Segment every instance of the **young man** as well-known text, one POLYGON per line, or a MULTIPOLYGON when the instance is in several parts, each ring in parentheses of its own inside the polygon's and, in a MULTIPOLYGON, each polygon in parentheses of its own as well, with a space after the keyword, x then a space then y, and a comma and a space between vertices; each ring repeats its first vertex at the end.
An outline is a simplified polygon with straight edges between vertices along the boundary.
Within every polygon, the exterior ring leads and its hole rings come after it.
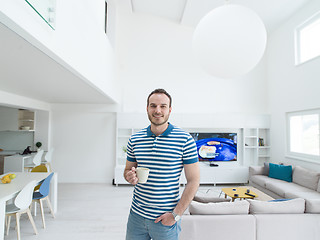
POLYGON ((127 148, 127 160, 124 175, 125 179, 130 183, 135 185, 130 213, 128 220, 126 240, 177 240, 181 230, 180 225, 180 217, 188 206, 193 198, 199 186, 199 171, 197 150, 196 145, 191 135, 176 127, 169 123, 168 120, 172 109, 171 104, 171 96, 163 89, 156 89, 148 95, 147 104, 147 112, 151 125, 132 135, 129 140, 127 148), (149 176, 146 183, 138 183, 138 179, 136 173, 136 167, 142 167, 149 168, 149 176), (187 184, 182 194, 181 199, 179 199, 179 179, 183 168, 184 168, 187 184))

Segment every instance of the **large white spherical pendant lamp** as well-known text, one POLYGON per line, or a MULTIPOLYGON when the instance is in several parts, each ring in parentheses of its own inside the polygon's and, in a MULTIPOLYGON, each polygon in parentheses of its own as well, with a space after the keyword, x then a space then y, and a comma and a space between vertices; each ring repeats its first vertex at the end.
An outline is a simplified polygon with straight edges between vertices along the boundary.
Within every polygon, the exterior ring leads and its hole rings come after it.
POLYGON ((228 4, 214 9, 202 18, 195 30, 193 38, 193 51, 201 66, 210 74, 217 77, 226 78, 231 78, 240 76, 245 74, 252 70, 262 58, 266 47, 267 37, 266 29, 262 21, 258 15, 247 7, 233 4, 228 4))

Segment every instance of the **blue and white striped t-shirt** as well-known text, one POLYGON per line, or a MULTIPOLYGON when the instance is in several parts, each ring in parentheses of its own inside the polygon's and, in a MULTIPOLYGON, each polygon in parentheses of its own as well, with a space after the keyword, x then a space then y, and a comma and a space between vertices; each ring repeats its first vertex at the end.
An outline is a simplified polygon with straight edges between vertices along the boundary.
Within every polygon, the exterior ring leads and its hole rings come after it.
POLYGON ((165 132, 158 136, 151 132, 150 126, 132 135, 129 140, 127 148, 127 160, 133 162, 137 162, 137 166, 149 168, 149 176, 146 183, 139 183, 134 187, 133 198, 131 210, 143 217, 150 219, 155 219, 164 213, 172 211, 179 201, 179 181, 182 169, 184 164, 191 164, 197 162, 198 158, 196 145, 191 135, 169 123, 168 127, 165 132))

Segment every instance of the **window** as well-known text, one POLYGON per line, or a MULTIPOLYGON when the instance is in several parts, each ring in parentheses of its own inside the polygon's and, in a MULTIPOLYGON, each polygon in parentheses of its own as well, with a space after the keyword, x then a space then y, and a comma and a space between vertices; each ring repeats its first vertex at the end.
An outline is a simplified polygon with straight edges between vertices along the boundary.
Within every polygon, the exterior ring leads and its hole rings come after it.
POLYGON ((320 109, 313 110, 296 112, 287 113, 287 130, 288 134, 287 139, 287 153, 288 157, 297 158, 303 160, 312 160, 310 161, 319 160, 320 163, 320 127, 319 129, 320 121, 320 109))
POLYGON ((295 33, 295 37, 296 41, 295 45, 296 53, 296 65, 300 64, 317 57, 320 56, 320 43, 319 45, 320 39, 320 12, 318 12, 306 21, 296 28, 295 33))

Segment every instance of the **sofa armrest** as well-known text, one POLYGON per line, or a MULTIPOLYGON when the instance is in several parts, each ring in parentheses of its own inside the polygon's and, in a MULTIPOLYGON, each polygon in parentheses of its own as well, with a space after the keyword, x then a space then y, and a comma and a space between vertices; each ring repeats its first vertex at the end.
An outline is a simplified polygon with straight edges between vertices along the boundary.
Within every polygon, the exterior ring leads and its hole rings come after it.
POLYGON ((255 175, 263 175, 264 170, 264 166, 250 166, 249 169, 249 177, 255 175))

